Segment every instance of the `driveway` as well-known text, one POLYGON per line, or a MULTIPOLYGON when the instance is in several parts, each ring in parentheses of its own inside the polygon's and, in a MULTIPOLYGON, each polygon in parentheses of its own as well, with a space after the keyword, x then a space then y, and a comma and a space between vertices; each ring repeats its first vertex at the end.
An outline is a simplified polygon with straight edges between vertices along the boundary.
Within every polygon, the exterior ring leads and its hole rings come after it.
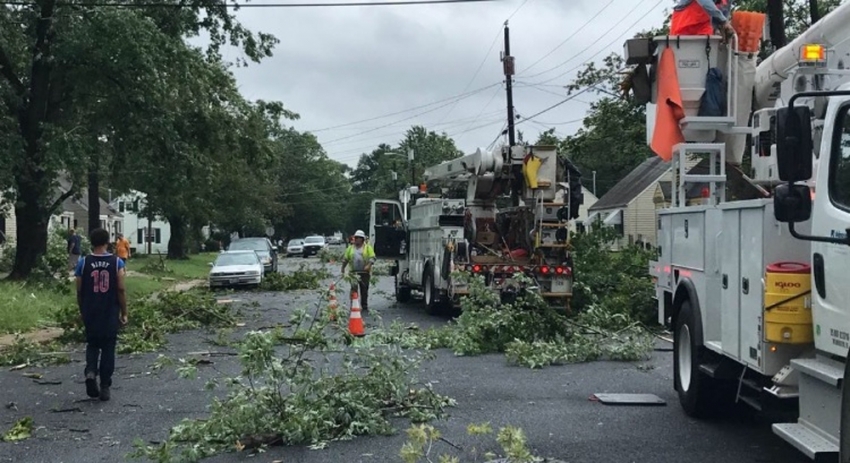
MULTIPOLYGON (((508 365, 501 354, 464 358, 443 350, 422 368, 420 379, 431 381, 437 391, 458 400, 447 420, 434 423, 452 444, 467 448, 481 443, 466 435, 467 424, 489 421, 495 429, 505 424, 522 427, 535 454, 573 462, 646 462, 799 463, 808 461, 771 433, 769 423, 745 411, 723 422, 701 422, 687 418, 680 409, 672 384, 672 354, 663 342, 650 361, 637 363, 600 362, 532 370, 508 365), (667 401, 666 407, 608 406, 588 399, 600 392, 652 393, 667 401)), ((82 352, 76 352, 73 364, 0 373, 0 390, 4 391, 2 403, 15 405, 0 408, 0 426, 5 430, 22 417, 31 415, 37 428, 32 438, 16 443, 0 443, 0 461, 60 463, 123 462, 135 438, 151 441, 163 440, 170 426, 185 418, 202 417, 214 393, 203 389, 209 376, 239 374, 237 360, 231 356, 212 357, 213 365, 201 368, 198 380, 179 379, 171 369, 152 371, 157 354, 119 356, 112 402, 87 401, 82 380, 82 352), (21 374, 26 371, 42 373, 44 379, 61 384, 38 384, 21 374)), ((398 452, 406 439, 401 432, 397 436, 360 438, 348 442, 332 443, 325 450, 311 450, 301 447, 275 448, 262 455, 230 454, 212 458, 211 462, 295 462, 312 463, 399 462, 398 452)), ((287 311, 314 299, 311 292, 287 293, 240 293, 224 296, 243 306, 247 331, 287 320, 287 311)), ((380 313, 386 323, 392 320, 430 325, 446 323, 444 319, 427 316, 419 304, 398 305, 389 299, 392 288, 392 277, 382 277, 370 302, 371 311, 380 313)), ((174 358, 185 357, 188 353, 218 349, 207 341, 215 337, 212 333, 194 331, 173 335, 164 354, 174 358)), ((300 258, 280 261, 284 272, 306 261, 300 258)), ((365 316, 367 334, 375 322, 374 314, 365 316)), ((450 444, 438 443, 437 451, 452 453, 450 444)), ((314 257, 306 260, 313 266, 319 263, 314 257)))

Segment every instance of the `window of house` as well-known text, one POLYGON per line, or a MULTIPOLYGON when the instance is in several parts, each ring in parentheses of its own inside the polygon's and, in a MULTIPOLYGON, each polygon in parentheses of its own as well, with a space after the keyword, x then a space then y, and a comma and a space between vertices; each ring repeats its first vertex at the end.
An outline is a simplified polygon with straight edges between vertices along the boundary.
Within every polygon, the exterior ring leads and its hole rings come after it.
POLYGON ((125 205, 123 201, 119 201, 118 204, 118 208, 119 212, 125 212, 125 205))
POLYGON ((78 228, 78 221, 79 220, 75 219, 73 221, 73 228, 78 228))
POLYGON ((161 242, 161 229, 159 228, 155 228, 153 229, 154 233, 154 242, 158 244, 162 243, 161 242))
POLYGON ((620 237, 624 236, 624 227, 622 223, 618 224, 615 224, 613 227, 616 232, 620 237))
POLYGON ((577 223, 576 226, 576 230, 578 234, 584 234, 585 232, 585 225, 582 223, 577 223))
POLYGON ((833 138, 833 149, 832 158, 830 163, 831 167, 829 182, 829 192, 832 202, 845 209, 850 209, 850 114, 850 106, 846 106, 840 110, 837 121, 833 138))
POLYGON ((146 242, 145 239, 145 230, 141 228, 137 230, 137 238, 136 242, 139 244, 142 244, 146 242))
POLYGON ((133 206, 132 211, 134 212, 138 212, 139 210, 139 199, 137 199, 133 201, 133 206))

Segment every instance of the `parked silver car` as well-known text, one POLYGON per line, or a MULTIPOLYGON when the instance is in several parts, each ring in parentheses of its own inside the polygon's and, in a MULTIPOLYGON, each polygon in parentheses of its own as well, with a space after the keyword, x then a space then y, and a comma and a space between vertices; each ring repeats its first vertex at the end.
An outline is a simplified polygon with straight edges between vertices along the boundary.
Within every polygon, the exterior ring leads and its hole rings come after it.
POLYGON ((303 246, 304 240, 302 239, 294 239, 289 241, 286 250, 286 256, 289 257, 301 254, 303 250, 303 246))
POLYGON ((245 250, 250 250, 255 251, 263 265, 265 273, 278 272, 277 247, 272 244, 271 241, 263 237, 249 237, 247 238, 241 238, 233 240, 228 248, 228 251, 245 250))
POLYGON ((209 284, 210 288, 219 287, 240 286, 244 285, 257 286, 262 283, 264 269, 259 257, 253 250, 238 250, 234 251, 225 251, 219 254, 216 259, 211 265, 209 277, 209 284))

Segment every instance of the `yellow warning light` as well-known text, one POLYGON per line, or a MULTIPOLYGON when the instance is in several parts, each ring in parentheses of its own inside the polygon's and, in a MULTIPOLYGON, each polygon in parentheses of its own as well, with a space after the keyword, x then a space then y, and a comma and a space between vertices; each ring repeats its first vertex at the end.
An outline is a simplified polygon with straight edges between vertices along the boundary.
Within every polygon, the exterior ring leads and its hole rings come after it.
POLYGON ((815 61, 825 61, 825 50, 824 46, 817 44, 806 44, 801 47, 801 60, 810 62, 815 61))

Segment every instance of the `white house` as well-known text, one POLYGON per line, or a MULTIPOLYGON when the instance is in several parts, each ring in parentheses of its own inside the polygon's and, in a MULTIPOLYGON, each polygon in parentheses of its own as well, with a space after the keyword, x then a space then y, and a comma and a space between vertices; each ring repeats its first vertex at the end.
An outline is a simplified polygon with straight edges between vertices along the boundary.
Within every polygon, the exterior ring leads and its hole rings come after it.
POLYGON ((111 204, 123 217, 125 236, 131 243, 131 252, 137 254, 151 254, 167 253, 167 245, 170 238, 170 225, 161 217, 148 218, 139 215, 140 211, 144 211, 145 201, 145 193, 134 191, 113 199, 111 204))

